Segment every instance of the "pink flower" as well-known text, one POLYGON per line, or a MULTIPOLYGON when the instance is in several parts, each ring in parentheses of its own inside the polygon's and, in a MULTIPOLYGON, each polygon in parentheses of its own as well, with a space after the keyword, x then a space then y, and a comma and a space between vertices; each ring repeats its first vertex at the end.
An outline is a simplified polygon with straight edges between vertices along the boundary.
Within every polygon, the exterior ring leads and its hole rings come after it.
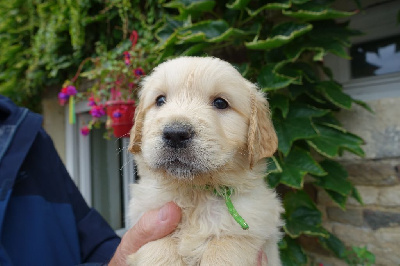
POLYGON ((88 126, 85 126, 81 128, 81 133, 83 136, 87 136, 90 132, 90 128, 89 130, 88 126))
POLYGON ((72 96, 77 94, 77 91, 75 87, 71 85, 69 85, 66 87, 66 91, 69 96, 72 96))
POLYGON ((88 102, 88 106, 96 106, 97 105, 95 100, 93 96, 91 96, 90 98, 89 96, 88 102))
POLYGON ((90 111, 90 114, 94 117, 99 118, 105 115, 106 113, 103 107, 101 106, 95 105, 94 107, 93 105, 90 111))
POLYGON ((65 104, 69 98, 69 95, 66 94, 62 92, 61 91, 58 95, 59 104, 63 106, 64 104, 65 106, 65 104))
POLYGON ((135 76, 139 78, 140 77, 144 75, 145 75, 145 74, 144 70, 140 67, 139 67, 135 69, 134 68, 133 72, 135 76))

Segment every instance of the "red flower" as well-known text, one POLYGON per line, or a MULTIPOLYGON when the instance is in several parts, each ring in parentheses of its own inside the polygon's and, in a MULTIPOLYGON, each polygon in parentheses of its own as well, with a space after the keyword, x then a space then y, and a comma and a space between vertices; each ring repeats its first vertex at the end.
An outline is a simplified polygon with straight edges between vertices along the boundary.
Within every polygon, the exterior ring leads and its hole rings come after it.
POLYGON ((145 74, 144 70, 140 67, 139 67, 135 69, 134 68, 133 72, 135 76, 139 78, 144 75, 145 75, 145 74))
POLYGON ((83 136, 87 136, 90 132, 90 128, 89 130, 88 126, 85 126, 81 128, 81 133, 83 136))

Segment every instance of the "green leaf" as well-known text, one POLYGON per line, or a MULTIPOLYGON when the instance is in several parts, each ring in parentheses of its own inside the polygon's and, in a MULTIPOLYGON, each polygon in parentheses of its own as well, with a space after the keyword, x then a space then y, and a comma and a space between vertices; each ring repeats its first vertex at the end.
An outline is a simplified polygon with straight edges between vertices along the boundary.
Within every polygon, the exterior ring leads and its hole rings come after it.
POLYGON ((164 24, 156 33, 156 38, 160 41, 159 45, 162 49, 163 48, 174 43, 176 39, 176 30, 183 26, 183 22, 179 21, 173 20, 167 17, 167 18, 164 24))
POLYGON ((292 0, 292 3, 298 5, 300 5, 308 2, 312 0, 292 0))
POLYGON ((196 42, 202 42, 204 41, 214 43, 221 42, 227 39, 233 35, 242 35, 246 33, 236 29, 230 28, 227 22, 223 20, 206 20, 208 21, 203 21, 180 29, 178 33, 178 37, 179 41, 176 43, 180 44, 196 42))
POLYGON ((271 1, 268 1, 270 2, 266 4, 256 10, 253 11, 247 8, 246 9, 247 12, 250 17, 253 17, 257 15, 264 10, 277 9, 286 9, 290 7, 291 5, 290 0, 275 0, 271 1))
POLYGON ((318 136, 311 119, 313 117, 317 117, 325 115, 329 111, 315 108, 309 106, 296 104, 292 104, 289 109, 286 119, 278 115, 274 115, 274 124, 276 131, 278 135, 278 149, 287 155, 290 150, 292 143, 296 140, 303 139, 307 139, 314 138, 318 136))
POLYGON ((333 20, 328 20, 324 21, 321 21, 317 23, 313 23, 313 31, 309 38, 317 40, 321 39, 328 40, 332 40, 340 42, 343 46, 350 46, 351 44, 350 37, 362 35, 362 32, 360 31, 348 28, 348 22, 340 23, 333 20))
POLYGON ((343 18, 351 16, 355 14, 355 12, 338 11, 323 5, 319 5, 312 3, 299 6, 299 10, 294 11, 290 10, 283 10, 282 13, 287 16, 291 17, 305 21, 320 20, 334 19, 343 18))
POLYGON ((235 0, 233 3, 225 5, 228 7, 228 8, 238 10, 244 9, 248 4, 251 1, 249 0, 235 0))
POLYGON ((267 50, 282 46, 283 45, 290 42, 294 39, 306 33, 312 29, 312 24, 303 23, 287 22, 283 23, 279 24, 272 29, 270 37, 265 40, 259 40, 251 42, 245 42, 245 46, 250 49, 264 50, 267 49, 267 50))
POLYGON ((354 102, 365 109, 366 110, 373 114, 375 114, 375 113, 369 105, 365 102, 360 100, 352 99, 353 101, 354 102))
POLYGON ((316 161, 312 157, 309 152, 306 151, 295 146, 290 152, 288 156, 278 163, 281 168, 281 172, 275 171, 269 174, 267 179, 272 187, 277 181, 288 186, 299 189, 303 187, 304 178, 307 173, 320 176, 327 174, 316 161))
POLYGON ((292 83, 296 80, 293 78, 278 74, 274 70, 276 66, 276 64, 267 64, 267 65, 263 67, 260 71, 260 73, 257 79, 259 85, 263 91, 268 91, 280 89, 286 87, 292 83))
POLYGON ((346 252, 346 248, 342 241, 339 239, 334 235, 330 233, 329 232, 327 237, 318 237, 319 242, 322 246, 328 250, 331 250, 338 258, 342 258, 345 256, 346 252))
POLYGON ((284 216, 286 220, 284 228, 287 234, 293 238, 297 238, 302 234, 326 237, 328 233, 321 225, 322 220, 321 213, 306 192, 300 190, 287 193, 284 198, 283 202, 285 210, 284 216))
POLYGON ((342 92, 342 86, 337 83, 333 81, 324 81, 317 83, 317 84, 315 88, 319 91, 332 103, 340 108, 349 109, 351 108, 352 100, 352 98, 348 95, 342 92))
POLYGON ((189 12, 189 13, 194 11, 197 12, 205 12, 213 10, 213 9, 215 5, 215 1, 213 0, 175 0, 165 4, 164 3, 164 7, 171 8, 175 8, 184 11, 189 12))
POLYGON ((325 160, 319 163, 322 167, 328 174, 323 176, 316 177, 315 176, 316 180, 315 184, 328 190, 334 191, 346 197, 351 194, 353 190, 353 186, 348 179, 348 175, 346 170, 337 162, 330 160, 325 160))
POLYGON ((351 196, 355 199, 362 205, 364 205, 361 195, 360 196, 359 192, 356 187, 353 187, 352 191, 351 196))
POLYGON ((346 196, 341 195, 341 194, 334 191, 325 189, 325 190, 329 196, 334 202, 338 204, 338 205, 341 209, 345 210, 345 208, 347 200, 348 197, 346 196))
POLYGON ((282 169, 277 158, 274 156, 273 156, 267 159, 267 163, 268 167, 267 174, 264 178, 264 179, 269 185, 269 186, 273 188, 280 184, 280 175, 275 175, 275 173, 281 173, 282 171, 282 169))
POLYGON ((303 251, 300 245, 298 244, 296 240, 290 238, 290 237, 286 237, 280 242, 285 242, 279 246, 284 247, 280 249, 280 259, 281 257, 282 266, 297 266, 306 265, 307 263, 307 256, 303 251))
POLYGON ((316 124, 315 126, 319 135, 307 141, 308 144, 313 147, 316 151, 325 156, 329 158, 333 158, 339 155, 342 150, 347 150, 357 155, 362 157, 365 155, 363 150, 360 146, 365 142, 361 138, 353 134, 347 132, 343 132, 338 130, 334 128, 316 124))
POLYGON ((207 43, 200 43, 193 45, 188 48, 189 49, 184 50, 181 54, 183 56, 189 56, 197 54, 203 51, 204 51, 205 48, 209 46, 207 43))
POLYGON ((272 111, 273 112, 277 109, 281 110, 283 118, 286 118, 289 111, 289 101, 290 99, 286 96, 282 94, 278 94, 276 93, 272 95, 269 100, 270 108, 272 111))

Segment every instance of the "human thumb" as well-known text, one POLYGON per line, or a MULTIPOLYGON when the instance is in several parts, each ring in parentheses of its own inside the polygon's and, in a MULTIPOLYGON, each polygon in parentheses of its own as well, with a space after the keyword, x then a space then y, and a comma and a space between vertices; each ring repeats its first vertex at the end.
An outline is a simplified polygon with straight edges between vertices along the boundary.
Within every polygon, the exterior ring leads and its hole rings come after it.
POLYGON ((139 248, 147 243, 161 238, 166 236, 175 230, 181 219, 181 209, 173 202, 168 202, 159 209, 152 210, 145 213, 133 227, 125 233, 117 250, 110 262, 109 265, 125 265, 125 261, 127 256, 136 252, 139 248))

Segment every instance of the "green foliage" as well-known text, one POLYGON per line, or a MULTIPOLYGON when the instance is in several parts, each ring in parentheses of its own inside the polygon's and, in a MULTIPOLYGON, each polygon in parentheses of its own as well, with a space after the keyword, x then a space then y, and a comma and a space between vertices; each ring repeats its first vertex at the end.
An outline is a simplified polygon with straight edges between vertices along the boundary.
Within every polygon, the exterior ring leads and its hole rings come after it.
POLYGON ((362 149, 363 140, 346 130, 333 114, 341 109, 350 109, 354 103, 370 110, 366 104, 353 99, 342 91, 341 85, 334 80, 329 69, 324 66, 322 59, 328 53, 349 59, 346 49, 350 44, 350 37, 360 33, 348 28, 347 23, 337 23, 334 19, 350 17, 353 13, 336 10, 331 7, 333 0, 221 0, 153 0, 149 1, 131 0, 94 1, 84 0, 50 0, 46 1, 28 0, 10 0, 0 2, 0 93, 9 96, 19 104, 37 108, 40 103, 40 97, 46 87, 55 84, 60 88, 63 81, 72 78, 83 59, 90 58, 96 63, 94 68, 83 67, 82 76, 91 79, 104 79, 103 86, 115 82, 117 78, 112 74, 127 71, 119 57, 127 47, 127 39, 131 30, 137 30, 140 37, 136 48, 145 52, 141 56, 147 59, 140 64, 146 71, 166 59, 182 55, 207 55, 216 56, 231 62, 248 79, 258 84, 261 90, 267 93, 274 123, 279 139, 279 149, 269 161, 269 174, 264 178, 271 186, 282 192, 286 223, 284 227, 286 235, 280 244, 283 265, 306 265, 307 257, 297 238, 304 235, 318 239, 319 243, 338 257, 350 263, 374 263, 374 256, 364 248, 354 248, 348 251, 342 241, 323 228, 321 214, 312 199, 304 190, 304 181, 307 175, 314 186, 324 190, 341 208, 345 209, 347 198, 352 197, 362 203, 359 193, 349 180, 346 171, 334 160, 345 151, 361 156, 365 155, 362 149))
POLYGON ((146 1, 134 0, 115 0, 109 1, 91 0, 50 0, 46 1, 28 0, 10 0, 0 2, 0 74, 0 94, 10 97, 18 104, 39 111, 41 98, 46 89, 55 85, 60 86, 64 80, 71 78, 82 60, 96 55, 96 42, 100 42, 107 50, 112 50, 120 43, 126 40, 131 30, 137 30, 141 39, 138 46, 143 47, 150 47, 155 44, 153 31, 161 14, 157 0, 146 1))
POLYGON ((164 4, 166 11, 162 24, 155 34, 158 40, 157 50, 159 54, 158 62, 181 55, 210 55, 219 57, 233 63, 244 76, 253 82, 257 82, 261 90, 268 93, 273 120, 279 141, 278 151, 269 161, 269 173, 264 180, 272 186, 283 192, 285 231, 286 235, 280 244, 283 265, 305 265, 308 257, 297 240, 301 235, 317 238, 320 244, 338 257, 348 262, 355 259, 372 261, 370 254, 359 249, 348 251, 340 239, 328 232, 322 225, 322 216, 311 197, 304 190, 304 179, 308 175, 313 185, 326 191, 337 205, 344 209, 348 198, 353 197, 361 203, 361 199, 356 189, 348 179, 347 171, 334 160, 345 151, 364 157, 362 148, 363 140, 344 129, 333 114, 341 109, 350 109, 354 103, 369 109, 364 103, 355 100, 342 91, 342 86, 334 80, 329 69, 323 63, 322 58, 329 53, 348 59, 346 49, 350 44, 350 38, 360 32, 347 28, 347 23, 337 23, 334 19, 350 17, 353 13, 332 9, 331 4, 335 1, 289 0, 254 1, 244 0, 219 1, 203 0, 174 0, 164 4))

